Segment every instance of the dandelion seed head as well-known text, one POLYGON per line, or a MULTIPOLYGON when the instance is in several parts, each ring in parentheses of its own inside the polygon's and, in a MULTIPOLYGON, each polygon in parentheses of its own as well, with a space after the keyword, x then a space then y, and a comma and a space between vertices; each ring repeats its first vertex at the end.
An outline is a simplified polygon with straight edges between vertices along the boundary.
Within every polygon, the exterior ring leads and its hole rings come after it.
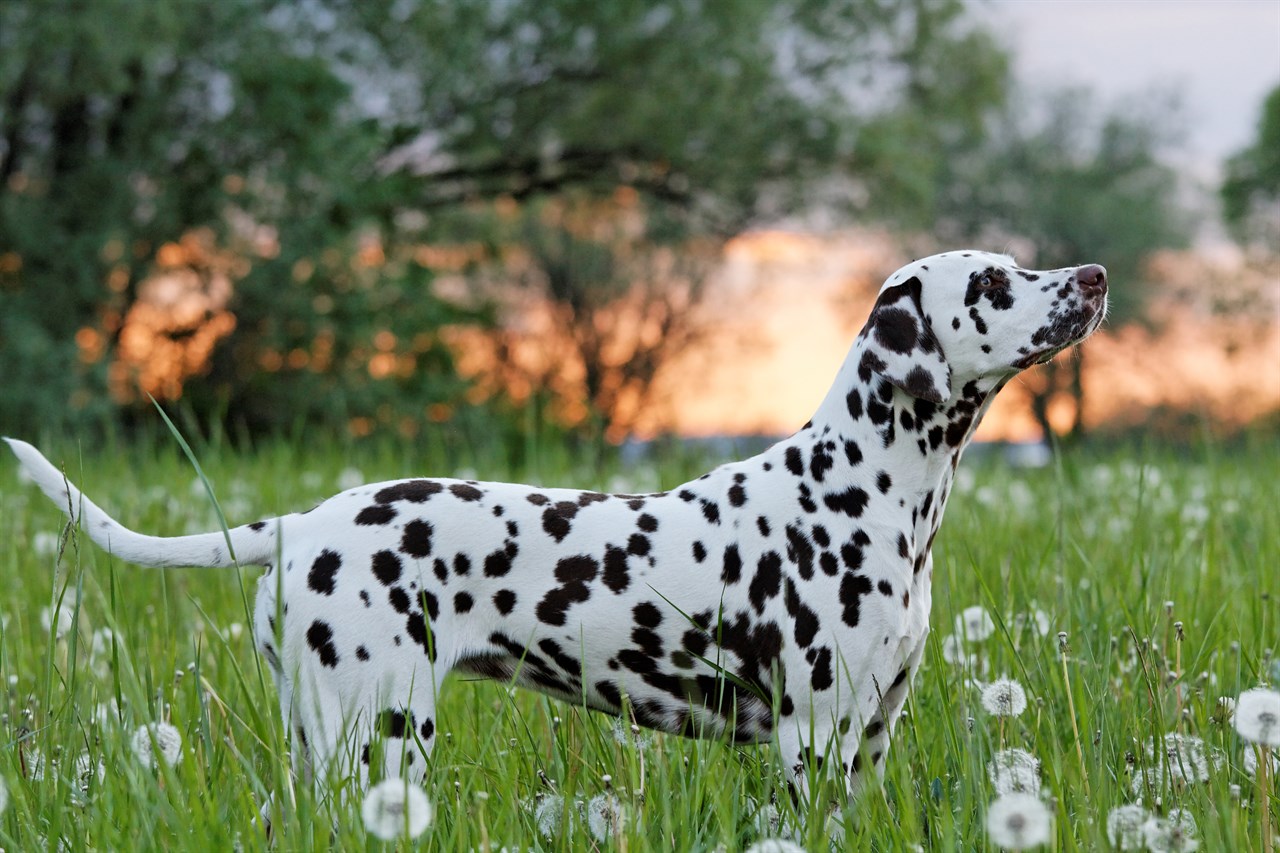
POLYGON ((1033 606, 1031 610, 1015 615, 1014 622, 1016 630, 1020 631, 1030 628, 1040 637, 1046 637, 1050 634, 1051 628, 1050 618, 1046 612, 1038 607, 1033 606))
POLYGON ((1145 845, 1144 825, 1151 816, 1145 808, 1137 804, 1128 804, 1111 809, 1107 816, 1106 829, 1108 839, 1112 846, 1122 851, 1141 850, 1145 845))
POLYGON ((988 764, 987 769, 989 778, 998 795, 1002 795, 1017 792, 1038 793, 1041 785, 1039 760, 1028 751, 1018 748, 1010 748, 996 753, 988 764))
POLYGON ((745 849, 744 853, 806 853, 805 848, 788 839, 778 838, 767 838, 756 842, 745 849))
POLYGON ((54 634, 55 639, 62 639, 70 632, 74 619, 74 607, 69 595, 55 613, 54 608, 45 607, 41 610, 40 619, 43 629, 54 634))
POLYGON ((782 823, 782 815, 778 808, 772 803, 759 804, 754 798, 748 797, 746 801, 746 809, 748 813, 753 815, 752 824, 758 834, 764 836, 776 835, 780 830, 782 823))
POLYGON ((159 722, 141 726, 135 731, 131 743, 132 749, 137 759, 144 765, 153 768, 157 766, 157 756, 169 766, 175 765, 181 757, 182 737, 178 729, 169 723, 159 722))
POLYGON ((985 640, 995 631, 995 623, 986 609, 978 604, 967 608, 956 617, 955 626, 956 633, 970 642, 980 642, 985 640))
MULTIPOLYGON (((1255 748, 1245 748, 1243 756, 1243 769, 1248 777, 1255 778, 1258 767, 1258 758, 1255 748)), ((1269 775, 1276 777, 1280 777, 1280 756, 1273 754, 1269 756, 1269 775)))
POLYGON ((976 667, 977 657, 967 651, 962 635, 952 633, 942 640, 942 652, 943 660, 950 665, 958 667, 971 669, 976 667))
POLYGON ((1182 788, 1189 784, 1208 781, 1211 765, 1216 768, 1221 762, 1219 755, 1208 751, 1202 739, 1192 736, 1169 732, 1158 742, 1150 737, 1145 741, 1144 750, 1147 760, 1147 766, 1133 778, 1133 792, 1140 795, 1148 785, 1157 789, 1166 779, 1176 788, 1182 788))
POLYGON ((553 838, 561 823, 564 810, 564 800, 562 796, 556 795, 544 795, 537 800, 534 809, 534 815, 535 823, 540 834, 547 839, 553 838))
POLYGON ((1243 692, 1237 700, 1234 722, 1237 733, 1243 738, 1253 743, 1271 747, 1280 747, 1280 692, 1264 688, 1255 688, 1243 692))
POLYGON ((1015 680, 1006 678, 999 678, 987 685, 982 691, 981 701, 985 710, 993 716, 1008 717, 1018 717, 1027 709, 1027 698, 1024 690, 1020 683, 1015 680))
POLYGON ((1048 809, 1035 795, 1016 792, 1000 796, 989 805, 987 815, 987 828, 992 842, 1007 849, 1024 850, 1048 843, 1051 835, 1051 817, 1048 809))
POLYGON ((342 491, 346 491, 357 487, 365 483, 365 479, 363 474, 359 469, 352 467, 346 467, 338 474, 337 481, 338 488, 342 491))
POLYGON ((588 801, 586 809, 586 819, 588 830, 597 841, 604 842, 614 835, 616 829, 620 831, 625 823, 625 813, 619 800, 611 794, 600 794, 588 801))
POLYGON ((1151 817, 1143 825, 1144 840, 1150 853, 1189 853, 1199 848, 1198 829, 1194 820, 1190 813, 1182 809, 1171 809, 1166 818, 1151 817))
POLYGON ((40 557, 50 557, 55 555, 58 550, 60 542, 60 536, 56 533, 48 531, 39 531, 33 535, 31 544, 33 552, 40 557))
POLYGON ((651 738, 637 725, 633 724, 627 725, 619 718, 614 720, 612 728, 613 736, 616 742, 624 746, 633 745, 642 750, 650 744, 651 738))
POLYGON ((389 778, 370 788, 362 804, 361 813, 366 830, 375 837, 384 841, 393 841, 405 835, 412 839, 421 835, 430 824, 434 816, 434 809, 423 789, 399 779, 389 778))

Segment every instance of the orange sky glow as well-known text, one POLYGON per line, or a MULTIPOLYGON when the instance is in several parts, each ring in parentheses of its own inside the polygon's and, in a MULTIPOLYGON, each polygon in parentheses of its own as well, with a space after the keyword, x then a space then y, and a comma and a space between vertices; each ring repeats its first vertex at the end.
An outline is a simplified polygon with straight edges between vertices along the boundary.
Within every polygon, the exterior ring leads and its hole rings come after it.
MULTIPOLYGON (((790 434, 810 417, 828 389, 885 276, 909 259, 888 235, 866 230, 823 235, 763 230, 730 241, 700 312, 713 329, 705 344, 680 356, 658 373, 653 402, 640 415, 635 432, 640 439, 668 432, 686 436, 790 434)), ((1164 253, 1153 259, 1148 276, 1156 283, 1148 326, 1105 327, 1087 342, 1085 425, 1141 425, 1154 408, 1201 413, 1215 424, 1234 427, 1280 409, 1280 259, 1249 260, 1237 250, 1220 248, 1212 253, 1164 253), (1237 308, 1228 317, 1212 310, 1227 301, 1237 308)), ((235 272, 204 241, 189 237, 172 245, 122 321, 119 350, 111 367, 112 392, 120 400, 132 399, 139 389, 168 400, 180 396, 183 383, 200 374, 212 348, 235 328, 236 318, 227 308, 235 272), (178 343, 167 333, 185 330, 178 343)), ((1040 437, 1023 382, 1016 380, 998 398, 977 433, 978 440, 1032 441, 1040 437)), ((95 361, 104 356, 102 332, 86 327, 76 337, 85 361, 95 361)), ((464 334, 454 342, 463 373, 485 370, 464 334)), ((387 375, 376 333, 369 368, 371 380, 387 375)), ((1070 421, 1070 411, 1050 409, 1050 420, 1058 427, 1070 421)), ((261 367, 278 370, 294 361, 291 353, 261 367)), ((530 334, 540 328, 534 317, 520 324, 530 334)))

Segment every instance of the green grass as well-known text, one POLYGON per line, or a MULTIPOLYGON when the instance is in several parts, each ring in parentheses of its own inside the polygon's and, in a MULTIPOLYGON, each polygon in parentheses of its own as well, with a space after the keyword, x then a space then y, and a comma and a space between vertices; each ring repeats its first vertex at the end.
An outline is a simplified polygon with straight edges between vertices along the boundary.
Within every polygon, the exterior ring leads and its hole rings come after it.
MULTIPOLYGON (((1196 819, 1202 851, 1261 849, 1257 787, 1244 770, 1244 744, 1216 716, 1218 698, 1279 679, 1280 512, 1277 502, 1280 450, 1273 438, 1232 449, 1078 451, 1044 470, 1017 470, 975 457, 967 461, 935 549, 934 632, 907 711, 895 734, 884 781, 828 821, 825 795, 796 814, 771 749, 615 731, 613 719, 490 683, 448 682, 440 708, 438 742, 426 783, 437 817, 418 844, 433 849, 739 850, 764 837, 793 836, 808 850, 831 849, 831 832, 844 829, 836 850, 988 850, 985 811, 994 794, 985 768, 1000 744, 1030 750, 1041 762, 1045 800, 1054 814, 1055 850, 1108 850, 1104 823, 1111 807, 1136 801, 1161 812, 1182 807, 1196 819), (1215 757, 1206 782, 1172 785, 1170 761, 1147 755, 1144 744, 1171 731, 1199 737, 1215 757), (987 608, 997 626, 966 668, 945 663, 941 649, 958 613, 975 604, 987 608), (982 710, 977 684, 1002 674, 1018 679, 1031 699, 1027 712, 1002 727, 982 710), (597 843, 572 805, 609 791, 628 818, 619 835, 597 843), (534 814, 540 798, 555 793, 570 803, 547 838, 534 814), (1019 616, 1037 607, 1048 617, 1046 634, 1019 616), (772 810, 782 816, 782 828, 760 827, 772 810), (1058 632, 1067 633, 1064 669, 1058 632), (1135 774, 1150 782, 1136 795, 1135 774)), ((312 789, 292 782, 275 696, 248 629, 256 571, 145 570, 119 563, 74 533, 59 541, 60 513, 4 460, 0 461, 0 573, 3 582, 0 674, 6 687, 0 772, 10 797, 0 821, 0 847, 9 850, 205 850, 266 845, 254 821, 268 790, 293 803, 277 821, 275 844, 282 849, 384 849, 362 828, 358 799, 338 796, 338 779, 312 789), (185 739, 180 762, 157 771, 139 764, 129 744, 138 725, 170 721, 185 739), (46 607, 67 629, 57 637, 41 621, 46 607)), ((343 476, 368 481, 415 474, 453 474, 630 491, 670 486, 700 471, 700 459, 671 458, 637 471, 589 470, 553 448, 535 448, 517 470, 480 458, 423 458, 400 446, 316 449, 280 441, 241 454, 219 445, 195 448, 230 524, 301 508, 338 490, 343 476)), ((218 516, 182 452, 169 440, 156 449, 119 448, 82 454, 71 442, 43 444, 85 491, 129 527, 165 535, 218 529, 218 516)))

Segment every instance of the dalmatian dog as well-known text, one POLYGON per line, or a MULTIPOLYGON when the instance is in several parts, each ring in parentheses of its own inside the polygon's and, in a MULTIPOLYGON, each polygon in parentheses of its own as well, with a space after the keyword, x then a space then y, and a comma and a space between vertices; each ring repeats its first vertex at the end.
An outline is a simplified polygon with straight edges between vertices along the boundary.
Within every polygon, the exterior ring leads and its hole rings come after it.
POLYGON ((354 774, 361 784, 391 774, 421 781, 437 731, 436 701, 446 673, 458 672, 501 680, 666 732, 776 743, 802 792, 808 767, 840 772, 851 795, 868 772, 883 774, 886 750, 929 633, 933 546, 961 454, 996 393, 1011 377, 1089 336, 1106 312, 1107 272, 1098 264, 1040 272, 1021 269, 1008 256, 957 250, 911 263, 890 276, 818 411, 798 432, 755 457, 721 467, 663 493, 623 494, 435 478, 381 482, 345 491, 310 509, 220 532, 164 538, 128 531, 82 494, 32 446, 7 439, 32 479, 99 545, 123 561, 157 567, 261 565, 254 625, 257 644, 275 677, 285 724, 311 772, 354 774))

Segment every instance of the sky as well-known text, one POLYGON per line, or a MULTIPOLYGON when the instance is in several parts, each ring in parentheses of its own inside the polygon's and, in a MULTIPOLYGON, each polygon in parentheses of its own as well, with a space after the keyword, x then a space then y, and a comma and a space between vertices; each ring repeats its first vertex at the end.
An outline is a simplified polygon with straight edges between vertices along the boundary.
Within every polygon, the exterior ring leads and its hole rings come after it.
POLYGON ((1032 87, 1088 86, 1110 104, 1149 93, 1182 90, 1184 145, 1171 156, 1201 180, 1216 181, 1224 158, 1253 142, 1263 97, 1280 81, 1280 0, 987 0, 979 5, 982 15, 1013 50, 1015 76, 1032 87))

